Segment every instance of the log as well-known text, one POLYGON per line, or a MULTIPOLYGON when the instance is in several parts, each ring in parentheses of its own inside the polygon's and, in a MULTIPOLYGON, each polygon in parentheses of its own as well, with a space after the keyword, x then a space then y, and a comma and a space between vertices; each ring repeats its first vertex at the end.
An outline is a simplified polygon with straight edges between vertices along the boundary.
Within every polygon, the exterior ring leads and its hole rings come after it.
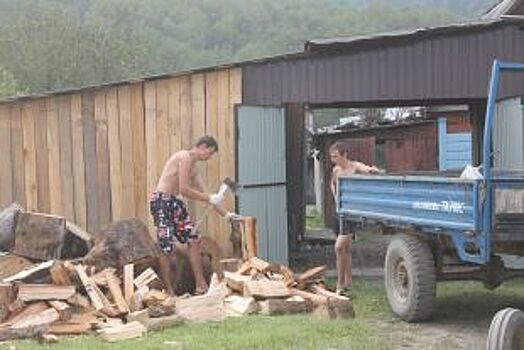
POLYGON ((244 275, 249 275, 252 268, 250 263, 248 262, 250 261, 245 261, 238 269, 236 272, 237 274, 244 275))
POLYGON ((158 331, 163 329, 170 328, 182 325, 185 323, 184 319, 180 316, 176 314, 168 316, 157 318, 153 318, 149 319, 147 326, 148 331, 158 331))
POLYGON ((20 312, 16 315, 11 316, 3 325, 11 325, 20 321, 26 318, 39 313, 50 308, 49 307, 45 302, 36 302, 38 303, 33 303, 28 305, 20 312))
POLYGON ((58 286, 50 284, 18 284, 18 299, 19 299, 25 302, 44 300, 66 300, 71 297, 75 294, 76 290, 75 286, 58 286))
POLYGON ((0 323, 4 321, 10 314, 9 306, 14 302, 15 298, 15 294, 12 283, 0 283, 0 323))
POLYGON ((0 257, 0 281, 11 276, 15 275, 29 267, 35 265, 31 261, 25 258, 12 255, 5 255, 0 257))
POLYGON ((93 307, 88 298, 76 292, 73 296, 68 299, 67 300, 68 303, 72 305, 76 306, 82 309, 89 310, 93 309, 93 307))
POLYGON ((80 227, 73 223, 68 221, 66 221, 66 229, 67 231, 81 239, 90 245, 92 244, 92 235, 88 233, 80 227))
POLYGON ((224 303, 227 315, 230 316, 242 316, 254 313, 258 311, 258 305, 253 297, 243 297, 235 295, 232 295, 225 298, 224 303))
POLYGON ((327 304, 316 306, 314 313, 317 317, 332 319, 337 319, 339 318, 344 319, 353 318, 355 314, 354 311, 351 300, 345 300, 334 298, 328 298, 327 304))
POLYGON ((326 265, 322 266, 321 266, 310 269, 301 274, 297 277, 296 281, 301 284, 313 281, 322 277, 323 277, 326 269, 326 265))
POLYGON ((142 289, 141 288, 149 285, 153 281, 158 279, 158 277, 156 273, 150 268, 148 268, 137 277, 134 280, 134 285, 135 285, 137 289, 142 289))
POLYGON ((72 310, 70 306, 66 303, 58 300, 53 300, 48 302, 51 307, 52 307, 58 312, 60 321, 67 321, 71 319, 72 315, 72 310))
POLYGON ((248 260, 251 267, 257 270, 258 272, 263 273, 267 272, 270 267, 270 264, 267 262, 255 256, 250 258, 248 260))
POLYGON ((95 284, 87 275, 85 271, 85 267, 81 265, 75 265, 75 269, 88 295, 91 300, 93 307, 98 311, 104 309, 104 304, 100 296, 101 292, 98 289, 95 284))
POLYGON ((176 310, 176 306, 175 301, 173 298, 170 297, 158 303, 150 304, 148 307, 148 313, 151 318, 155 318, 167 316, 174 314, 176 310))
POLYGON ((244 217, 244 227, 245 249, 245 254, 244 258, 247 259, 258 256, 258 240, 257 223, 257 219, 254 217, 244 217))
POLYGON ((17 202, 10 204, 10 205, 0 212, 0 251, 11 251, 14 244, 14 238, 16 217, 23 209, 17 202))
POLYGON ((46 215, 38 213, 21 212, 17 215, 15 233, 15 243, 12 252, 17 255, 25 257, 30 259, 47 261, 60 258, 66 230, 65 225, 65 218, 52 215, 46 215))
POLYGON ((90 312, 79 314, 74 314, 69 321, 58 321, 53 323, 49 328, 49 333, 61 335, 74 334, 84 334, 91 330, 94 324, 97 324, 98 322, 97 318, 90 312))
POLYGON ((47 333, 44 333, 40 334, 38 339, 39 343, 44 344, 51 344, 58 343, 58 338, 56 335, 47 333))
POLYGON ((101 330, 99 334, 102 340, 109 342, 113 342, 118 341, 142 337, 147 331, 144 325, 139 322, 135 321, 121 326, 101 330))
POLYGON ((258 281, 248 281, 244 283, 244 296, 252 296, 256 299, 283 298, 287 298, 291 295, 289 290, 282 281, 268 281, 260 280, 258 281))
POLYGON ((324 305, 328 303, 327 302, 328 298, 324 296, 297 289, 291 289, 291 295, 295 296, 299 296, 307 300, 310 300, 314 306, 324 305))
POLYGON ((319 295, 321 295, 325 297, 345 301, 351 300, 351 299, 345 296, 339 295, 326 289, 322 287, 317 285, 314 285, 310 287, 313 292, 319 295))
POLYGON ((38 274, 51 268, 55 261, 51 260, 52 261, 41 262, 43 263, 28 266, 22 270, 15 274, 9 277, 3 279, 4 282, 11 282, 28 279, 33 276, 38 274))
POLYGON ((225 272, 224 275, 225 280, 228 287, 237 292, 242 293, 244 292, 244 283, 252 280, 252 276, 248 276, 240 275, 236 273, 225 272))
POLYGON ((205 295, 201 296, 198 296, 181 299, 176 300, 176 313, 189 323, 197 323, 211 321, 220 321, 226 318, 226 314, 223 301, 213 295, 205 295))
POLYGON ((73 279, 72 272, 65 266, 64 262, 60 261, 56 261, 52 266, 50 270, 51 277, 53 284, 58 285, 72 285, 73 283, 73 279))
POLYGON ((128 323, 136 321, 141 323, 142 324, 147 327, 150 320, 149 314, 149 310, 145 309, 140 311, 129 313, 126 317, 126 322, 128 323))
POLYGON ((283 276, 284 278, 283 280, 287 287, 293 287, 297 284, 294 278, 294 274, 292 270, 288 267, 284 265, 280 265, 280 272, 283 276))
POLYGON ((169 295, 161 291, 160 291, 153 289, 147 292, 143 300, 144 304, 148 306, 156 304, 159 304, 163 302, 170 297, 169 295))
POLYGON ((266 315, 276 315, 293 314, 310 312, 312 309, 312 303, 305 300, 294 300, 272 299, 261 301, 259 303, 260 309, 260 313, 266 315))
POLYGON ((105 269, 90 276, 90 278, 97 286, 101 286, 106 288, 108 287, 107 274, 108 272, 112 272, 113 274, 116 270, 114 268, 110 267, 105 269))
POLYGON ((9 328, 20 331, 40 326, 45 326, 49 327, 50 324, 58 320, 59 320, 59 315, 57 311, 53 308, 47 308, 47 309, 35 314, 29 315, 25 318, 18 321, 12 324, 9 328))
POLYGON ((229 258, 231 259, 224 259, 220 260, 220 270, 223 272, 227 271, 230 272, 236 272, 243 262, 239 259, 233 258, 229 258))

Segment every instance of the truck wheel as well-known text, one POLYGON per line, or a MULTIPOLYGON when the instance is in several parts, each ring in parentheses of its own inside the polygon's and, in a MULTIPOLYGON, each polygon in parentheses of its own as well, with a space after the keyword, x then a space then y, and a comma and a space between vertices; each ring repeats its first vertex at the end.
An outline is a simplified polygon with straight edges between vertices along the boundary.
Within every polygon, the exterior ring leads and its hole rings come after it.
POLYGON ((434 261, 429 245, 417 237, 403 234, 400 234, 393 237, 388 247, 385 260, 385 286, 389 303, 393 312, 405 321, 410 322, 421 321, 427 319, 432 315, 435 298, 436 282, 436 275, 434 261))
POLYGON ((497 312, 491 323, 488 334, 487 343, 487 350, 503 350, 524 349, 524 314, 522 311, 512 308, 507 308, 497 312))

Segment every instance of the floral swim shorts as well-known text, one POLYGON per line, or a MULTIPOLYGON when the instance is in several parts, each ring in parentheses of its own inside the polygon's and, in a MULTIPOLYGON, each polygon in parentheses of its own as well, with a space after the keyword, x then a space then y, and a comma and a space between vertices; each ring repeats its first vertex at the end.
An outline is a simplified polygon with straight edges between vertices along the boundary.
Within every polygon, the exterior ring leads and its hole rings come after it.
POLYGON ((158 243, 161 250, 165 253, 173 252, 177 243, 188 243, 200 241, 199 235, 193 232, 194 226, 184 202, 175 196, 157 191, 152 194, 150 201, 150 211, 153 217, 154 223, 157 233, 158 243))

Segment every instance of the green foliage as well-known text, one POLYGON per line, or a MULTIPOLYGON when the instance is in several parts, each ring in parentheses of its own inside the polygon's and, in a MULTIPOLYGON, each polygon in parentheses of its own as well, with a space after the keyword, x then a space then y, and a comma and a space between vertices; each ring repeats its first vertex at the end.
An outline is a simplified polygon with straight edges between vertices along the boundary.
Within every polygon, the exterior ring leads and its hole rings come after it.
MULTIPOLYGON (((447 23, 462 18, 450 9, 459 7, 449 0, 444 7, 437 1, 424 0, 430 7, 419 6, 422 1, 403 0, 400 7, 398 1, 377 0, 361 3, 357 0, 151 0, 24 0, 18 1, 0 0, 0 63, 18 82, 15 93, 21 90, 29 92, 63 89, 133 78, 143 76, 280 54, 302 50, 305 40, 318 37, 345 36, 447 23)), ((13 90, 3 88, 0 95, 12 94, 13 90)), ((482 0, 483 5, 491 0, 482 0)))

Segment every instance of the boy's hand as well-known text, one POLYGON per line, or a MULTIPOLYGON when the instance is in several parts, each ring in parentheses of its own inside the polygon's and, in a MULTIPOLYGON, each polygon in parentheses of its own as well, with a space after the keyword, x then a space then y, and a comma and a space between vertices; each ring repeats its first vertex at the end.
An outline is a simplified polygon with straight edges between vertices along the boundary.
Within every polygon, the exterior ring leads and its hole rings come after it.
POLYGON ((377 167, 373 166, 369 167, 369 173, 374 174, 378 174, 380 171, 377 167))

